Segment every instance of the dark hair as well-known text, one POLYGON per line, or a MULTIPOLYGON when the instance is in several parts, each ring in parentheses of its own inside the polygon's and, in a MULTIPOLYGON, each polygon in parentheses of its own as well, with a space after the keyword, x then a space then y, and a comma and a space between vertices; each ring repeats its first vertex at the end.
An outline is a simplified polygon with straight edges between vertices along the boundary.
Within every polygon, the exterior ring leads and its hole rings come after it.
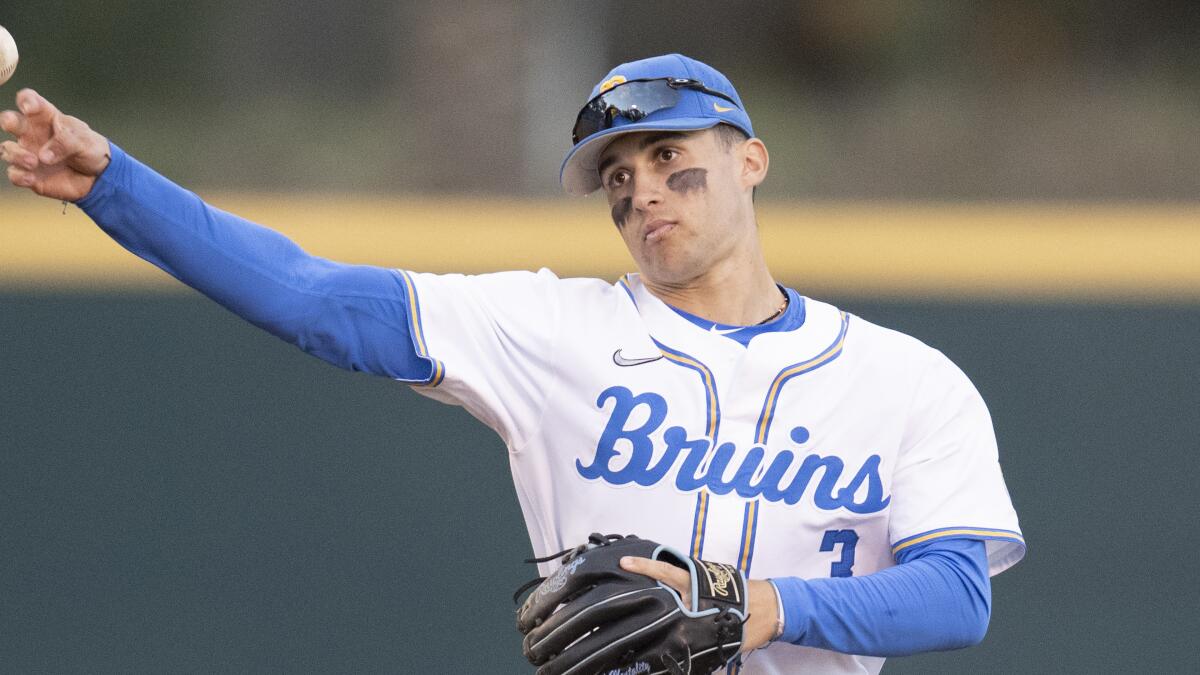
POLYGON ((725 149, 729 149, 740 143, 750 139, 749 135, 740 129, 732 125, 725 123, 719 123, 713 128, 718 137, 719 142, 725 149))

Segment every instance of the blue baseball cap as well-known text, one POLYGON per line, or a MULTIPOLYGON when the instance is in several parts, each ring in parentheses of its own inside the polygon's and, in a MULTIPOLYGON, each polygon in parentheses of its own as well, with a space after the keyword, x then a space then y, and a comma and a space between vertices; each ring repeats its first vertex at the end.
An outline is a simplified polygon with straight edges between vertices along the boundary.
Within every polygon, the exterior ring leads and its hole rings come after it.
POLYGON ((600 153, 618 136, 628 133, 654 130, 681 131, 706 129, 725 122, 754 137, 751 122, 739 97, 731 82, 717 70, 697 60, 678 54, 668 54, 623 64, 613 69, 592 90, 589 101, 623 84, 646 80, 688 81, 702 86, 679 87, 676 105, 653 111, 634 120, 622 115, 613 117, 609 126, 578 140, 565 157, 560 172, 560 183, 569 194, 586 195, 601 187, 597 164, 600 153))

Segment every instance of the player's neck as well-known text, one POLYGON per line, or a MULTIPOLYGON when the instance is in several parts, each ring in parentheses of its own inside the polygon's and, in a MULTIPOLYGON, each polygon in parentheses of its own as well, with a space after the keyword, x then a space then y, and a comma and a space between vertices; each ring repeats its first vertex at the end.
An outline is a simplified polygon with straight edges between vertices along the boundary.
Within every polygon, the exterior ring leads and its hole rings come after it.
POLYGON ((642 281, 648 291, 671 306, 713 322, 730 325, 754 325, 777 316, 785 299, 769 272, 760 248, 754 247, 743 255, 730 257, 718 262, 703 274, 680 284, 662 283, 643 276, 642 281))

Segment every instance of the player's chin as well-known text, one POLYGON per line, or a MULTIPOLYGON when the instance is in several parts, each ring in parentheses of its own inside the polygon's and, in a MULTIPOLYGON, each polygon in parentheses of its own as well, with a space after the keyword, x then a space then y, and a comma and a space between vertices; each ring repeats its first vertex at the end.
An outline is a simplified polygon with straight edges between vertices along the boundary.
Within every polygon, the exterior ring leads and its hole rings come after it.
POLYGON ((682 287, 697 278, 703 271, 699 262, 692 257, 684 255, 682 251, 671 251, 661 249, 644 252, 640 267, 643 274, 659 284, 682 287))

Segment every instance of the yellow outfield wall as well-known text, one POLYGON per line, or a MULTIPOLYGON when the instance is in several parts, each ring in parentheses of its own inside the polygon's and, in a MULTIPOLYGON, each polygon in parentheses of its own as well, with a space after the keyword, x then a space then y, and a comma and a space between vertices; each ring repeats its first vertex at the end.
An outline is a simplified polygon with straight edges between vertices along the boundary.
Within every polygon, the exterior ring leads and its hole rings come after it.
MULTIPOLYGON (((759 222, 769 261, 775 276, 807 293, 851 293, 893 297, 1200 301, 1200 204, 922 204, 900 203, 767 203, 759 206, 759 222)), ((633 267, 600 199, 529 201, 477 198, 214 194, 204 193, 209 202, 285 233, 312 253, 343 261, 439 272, 473 272, 549 267, 562 276, 590 275, 613 279, 633 267)), ((177 282, 116 246, 78 210, 6 188, 0 195, 0 290, 179 289, 177 282)))

